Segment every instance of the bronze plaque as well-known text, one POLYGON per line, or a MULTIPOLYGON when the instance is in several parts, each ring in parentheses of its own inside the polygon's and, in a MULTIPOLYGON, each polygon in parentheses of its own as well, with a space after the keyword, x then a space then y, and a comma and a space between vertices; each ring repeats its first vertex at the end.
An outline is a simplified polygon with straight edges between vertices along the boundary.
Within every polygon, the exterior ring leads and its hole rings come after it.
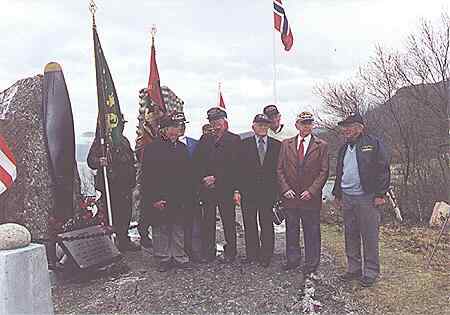
POLYGON ((93 226, 89 227, 64 233, 58 234, 59 242, 66 253, 72 258, 79 268, 83 269, 101 267, 109 264, 120 257, 120 253, 113 243, 109 234, 102 234, 105 232, 105 228, 101 226, 93 226))

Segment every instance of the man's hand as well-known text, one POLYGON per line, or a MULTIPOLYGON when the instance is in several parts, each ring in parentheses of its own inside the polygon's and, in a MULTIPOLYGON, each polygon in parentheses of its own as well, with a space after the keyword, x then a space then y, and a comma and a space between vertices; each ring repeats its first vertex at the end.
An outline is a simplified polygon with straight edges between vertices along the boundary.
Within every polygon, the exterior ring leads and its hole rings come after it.
POLYGON ((205 177, 204 177, 202 181, 203 181, 204 186, 207 188, 214 188, 215 184, 215 176, 207 176, 205 177))
POLYGON ((100 165, 101 167, 105 167, 108 166, 108 162, 106 157, 100 157, 99 159, 100 165))
POLYGON ((309 191, 305 190, 300 196, 300 199, 303 200, 310 200, 312 199, 312 195, 309 191))
POLYGON ((241 206, 241 195, 239 191, 235 191, 233 195, 233 201, 235 205, 240 206, 241 206))
POLYGON ((295 192, 291 189, 287 191, 283 194, 285 198, 290 199, 294 199, 296 196, 295 192))
POLYGON ((166 206, 167 202, 165 200, 161 200, 159 201, 158 201, 154 203, 153 202, 153 207, 157 209, 162 210, 166 208, 166 206))
POLYGON ((381 206, 385 204, 386 202, 386 201, 384 197, 375 197, 374 199, 374 203, 375 207, 381 206))

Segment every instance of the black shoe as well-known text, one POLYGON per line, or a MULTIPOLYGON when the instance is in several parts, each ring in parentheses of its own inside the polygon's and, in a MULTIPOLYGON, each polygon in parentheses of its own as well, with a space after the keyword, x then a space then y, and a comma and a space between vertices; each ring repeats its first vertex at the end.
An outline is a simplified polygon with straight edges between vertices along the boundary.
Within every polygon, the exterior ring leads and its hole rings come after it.
POLYGON ((145 248, 148 249, 154 248, 153 247, 153 243, 151 238, 147 237, 142 237, 140 240, 140 245, 145 248))
POLYGON ((235 258, 236 257, 230 256, 226 256, 224 257, 220 257, 219 259, 220 263, 226 264, 230 264, 234 262, 235 258))
POLYGON ((362 274, 361 272, 356 272, 350 273, 352 272, 346 272, 346 273, 339 276, 340 279, 344 281, 349 281, 356 280, 361 278, 362 274))
POLYGON ((285 271, 292 270, 297 268, 301 265, 298 263, 287 263, 282 266, 282 269, 285 271))
POLYGON ((372 278, 364 276, 360 278, 360 285, 363 287, 372 287, 376 281, 376 278, 372 278))
POLYGON ((264 268, 268 268, 270 265, 270 260, 263 260, 261 261, 260 262, 260 266, 264 268))
POLYGON ((129 240, 127 241, 119 241, 118 244, 117 248, 118 248, 120 252, 133 251, 139 251, 141 250, 141 246, 129 240))
POLYGON ((249 258, 244 258, 239 261, 243 264, 254 264, 258 261, 257 260, 256 258, 252 258, 248 257, 249 258))
POLYGON ((172 266, 171 262, 169 261, 163 261, 165 262, 160 262, 158 267, 158 271, 161 272, 166 272, 170 270, 172 266))

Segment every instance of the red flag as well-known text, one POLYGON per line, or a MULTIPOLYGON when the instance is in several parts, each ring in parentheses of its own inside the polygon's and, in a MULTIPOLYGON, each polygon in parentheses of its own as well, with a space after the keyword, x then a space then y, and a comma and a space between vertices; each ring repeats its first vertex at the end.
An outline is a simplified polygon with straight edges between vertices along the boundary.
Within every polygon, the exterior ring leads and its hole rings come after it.
POLYGON ((152 101, 159 105, 162 111, 166 112, 166 107, 164 103, 164 99, 163 99, 160 85, 160 81, 158 69, 156 61, 154 41, 154 36, 152 39, 151 53, 150 66, 150 72, 148 86, 148 94, 152 101))
POLYGON ((17 174, 16 167, 16 162, 14 157, 12 153, 2 136, 0 134, 0 194, 2 193, 12 186, 13 182, 16 178, 17 174))
MULTIPOLYGON (((220 88, 220 83, 219 86, 219 102, 218 107, 219 107, 226 111, 226 108, 223 98, 220 88)), ((226 122, 226 129, 228 130, 229 127, 228 122, 227 120, 226 122)))
POLYGON ((281 33, 281 39, 283 43, 285 50, 288 51, 290 50, 293 44, 293 35, 284 9, 281 0, 273 0, 274 25, 275 29, 281 33))

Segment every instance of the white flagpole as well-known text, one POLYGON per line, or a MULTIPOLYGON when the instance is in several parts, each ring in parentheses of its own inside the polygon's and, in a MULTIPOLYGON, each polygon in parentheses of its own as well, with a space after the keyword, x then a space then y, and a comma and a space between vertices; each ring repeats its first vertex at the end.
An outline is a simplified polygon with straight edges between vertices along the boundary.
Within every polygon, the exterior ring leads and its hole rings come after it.
POLYGON ((277 76, 276 57, 276 31, 274 28, 274 26, 272 26, 273 40, 273 91, 274 105, 278 106, 277 101, 277 88, 276 84, 277 76))

